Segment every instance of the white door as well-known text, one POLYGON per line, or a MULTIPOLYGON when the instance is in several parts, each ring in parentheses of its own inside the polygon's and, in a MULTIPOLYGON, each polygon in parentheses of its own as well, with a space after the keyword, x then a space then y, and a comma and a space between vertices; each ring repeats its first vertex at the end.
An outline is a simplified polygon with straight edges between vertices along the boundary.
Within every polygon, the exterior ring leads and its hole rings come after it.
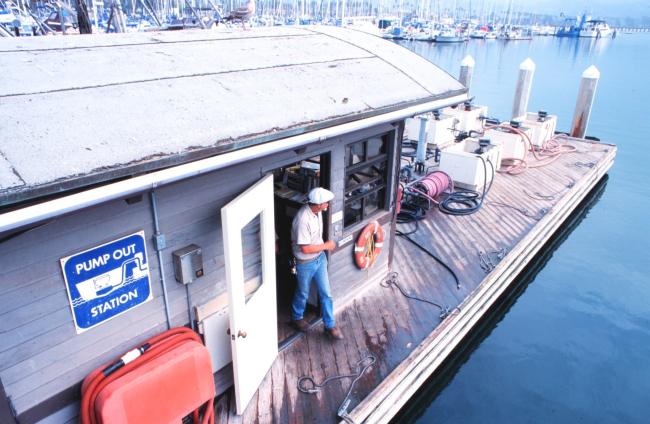
POLYGON ((233 361, 237 414, 242 414, 270 368, 278 354, 277 329, 274 210, 273 197, 273 175, 268 175, 243 193, 222 209, 222 222, 230 321, 230 333, 233 361), (260 219, 260 234, 262 265, 262 285, 246 303, 245 296, 242 230, 252 219, 260 219))

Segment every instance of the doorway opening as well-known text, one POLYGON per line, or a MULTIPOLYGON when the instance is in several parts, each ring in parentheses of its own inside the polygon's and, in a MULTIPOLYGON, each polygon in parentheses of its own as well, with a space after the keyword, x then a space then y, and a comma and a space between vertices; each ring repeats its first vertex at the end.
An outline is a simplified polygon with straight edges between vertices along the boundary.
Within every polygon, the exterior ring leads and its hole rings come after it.
MULTIPOLYGON (((276 278, 278 321, 278 341, 281 349, 296 339, 302 334, 290 326, 293 308, 292 304, 297 282, 296 276, 292 272, 291 261, 293 257, 291 242, 291 229, 294 217, 300 208, 308 202, 308 194, 310 190, 317 187, 330 188, 330 153, 324 153, 301 161, 290 163, 272 171, 274 182, 274 206, 276 241, 276 278)), ((303 317, 306 321, 315 324, 321 317, 316 285, 312 282, 306 308, 303 317)), ((329 219, 330 209, 323 213, 323 239, 327 242, 329 231, 329 219)))

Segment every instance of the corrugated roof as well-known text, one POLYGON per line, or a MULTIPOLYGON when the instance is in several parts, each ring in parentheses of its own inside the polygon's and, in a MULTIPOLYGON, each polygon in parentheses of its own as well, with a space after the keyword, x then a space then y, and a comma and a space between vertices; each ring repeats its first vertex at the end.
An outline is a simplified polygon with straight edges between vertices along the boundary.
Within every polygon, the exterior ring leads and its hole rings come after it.
POLYGON ((252 31, 189 31, 109 35, 4 39, 0 43, 0 205, 15 202, 185 162, 262 142, 325 127, 421 102, 463 93, 465 89, 459 82, 423 58, 393 43, 365 33, 333 27, 310 26, 289 28, 256 28, 252 31))

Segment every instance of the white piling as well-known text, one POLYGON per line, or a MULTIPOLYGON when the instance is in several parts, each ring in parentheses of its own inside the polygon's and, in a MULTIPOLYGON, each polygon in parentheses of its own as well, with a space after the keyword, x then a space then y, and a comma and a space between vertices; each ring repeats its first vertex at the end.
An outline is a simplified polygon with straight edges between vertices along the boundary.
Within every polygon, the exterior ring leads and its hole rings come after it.
POLYGON ((570 133, 571 137, 581 138, 585 137, 598 82, 600 75, 600 73, 596 67, 592 65, 582 74, 582 78, 570 133))
POLYGON ((470 90, 473 75, 473 71, 475 66, 475 62, 471 56, 467 55, 461 63, 460 75, 459 80, 462 84, 470 90))
POLYGON ((520 66, 519 74, 517 83, 512 112, 511 119, 517 118, 525 114, 526 112, 530 94, 535 66, 534 62, 528 57, 520 66))
POLYGON ((426 157, 427 143, 426 136, 427 126, 429 119, 429 115, 424 115, 420 117, 420 128, 417 148, 416 155, 416 162, 423 164, 426 162, 426 157))

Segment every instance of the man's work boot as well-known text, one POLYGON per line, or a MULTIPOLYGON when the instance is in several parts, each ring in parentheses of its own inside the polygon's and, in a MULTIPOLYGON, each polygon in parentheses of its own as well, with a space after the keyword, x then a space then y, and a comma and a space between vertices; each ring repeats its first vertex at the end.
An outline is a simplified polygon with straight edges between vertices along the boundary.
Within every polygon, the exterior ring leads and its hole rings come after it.
POLYGON ((291 324, 291 326, 295 328, 296 330, 304 332, 310 332, 313 328, 303 319, 296 320, 292 319, 291 324))
POLYGON ((328 336, 334 340, 341 340, 345 339, 338 327, 334 326, 336 327, 329 328, 325 328, 325 332, 328 336))

